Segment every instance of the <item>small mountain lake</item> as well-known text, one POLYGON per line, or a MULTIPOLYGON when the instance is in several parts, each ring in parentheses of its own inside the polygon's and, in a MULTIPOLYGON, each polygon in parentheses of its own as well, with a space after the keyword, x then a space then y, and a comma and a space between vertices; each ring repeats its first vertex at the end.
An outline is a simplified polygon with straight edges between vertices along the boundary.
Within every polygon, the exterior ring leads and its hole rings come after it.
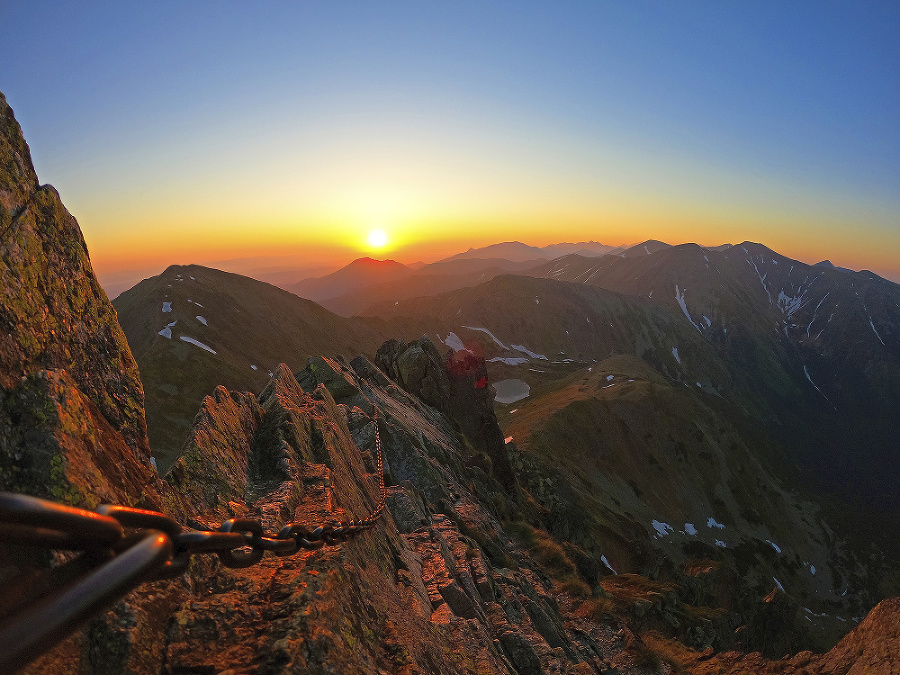
POLYGON ((529 396, 530 392, 530 388, 527 383, 519 379, 507 379, 492 383, 496 392, 495 401, 506 404, 516 402, 529 396))

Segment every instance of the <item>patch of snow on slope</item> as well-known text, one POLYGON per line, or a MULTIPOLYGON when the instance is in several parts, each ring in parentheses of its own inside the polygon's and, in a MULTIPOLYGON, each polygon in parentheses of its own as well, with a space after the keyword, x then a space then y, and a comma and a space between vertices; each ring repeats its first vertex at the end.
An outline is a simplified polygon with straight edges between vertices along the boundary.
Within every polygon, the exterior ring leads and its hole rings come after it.
POLYGON ((698 534, 696 527, 691 523, 685 523, 685 532, 687 535, 694 536, 698 534))
POLYGON ((194 339, 183 335, 179 337, 181 340, 189 343, 199 347, 215 355, 217 352, 207 345, 194 339))
POLYGON ((723 548, 727 547, 725 542, 721 540, 716 539, 714 543, 715 543, 716 546, 723 547, 723 548))
POLYGON ((456 352, 463 351, 467 351, 461 339, 454 333, 450 332, 446 338, 441 341, 456 352))
POLYGON ((681 360, 679 356, 677 347, 673 347, 672 349, 672 353, 674 357, 679 364, 681 363, 681 360))
POLYGON ((520 365, 528 362, 528 358, 518 357, 494 357, 486 361, 491 362, 499 362, 503 363, 507 365, 520 365))
POLYGON ((522 352, 526 354, 532 358, 538 359, 549 360, 547 356, 541 354, 537 354, 531 351, 525 347, 521 345, 517 345, 514 344, 510 346, 516 350, 522 352))
POLYGON ((651 524, 656 531, 659 537, 663 537, 672 532, 674 532, 674 528, 670 525, 664 522, 659 521, 654 519, 651 524))
POLYGON ((171 329, 177 322, 177 320, 168 324, 163 329, 158 332, 158 334, 166 338, 171 339, 172 335, 171 329))
POLYGON ((788 319, 799 309, 802 307, 805 295, 805 291, 799 295, 793 296, 786 295, 782 289, 779 293, 777 301, 778 306, 788 319))
POLYGON ((601 555, 601 561, 609 570, 613 572, 614 575, 618 575, 618 573, 611 565, 607 559, 605 555, 601 555))
POLYGON ((481 327, 467 326, 463 326, 463 328, 483 332, 487 334, 498 346, 505 350, 509 349, 508 347, 496 338, 492 332, 486 328, 481 327))
POLYGON ((614 379, 614 377, 613 375, 609 375, 606 377, 606 381, 610 381, 614 379))
POLYGON ((709 517, 707 521, 707 527, 712 528, 724 529, 724 524, 718 523, 713 517, 709 517))
POLYGON ((208 324, 207 321, 203 316, 197 315, 195 318, 205 326, 209 325, 208 324))
POLYGON ((785 590, 783 586, 778 579, 773 576, 773 579, 777 587, 780 591, 785 592, 785 590))
POLYGON ((256 365, 252 364, 250 365, 251 369, 255 371, 259 369, 258 368, 256 365))
POLYGON ((863 304, 864 309, 866 312, 869 320, 869 324, 873 331, 876 336, 883 346, 885 345, 884 341, 883 341, 875 327, 871 317, 869 314, 865 304, 863 304))
POLYGON ((826 400, 830 400, 812 380, 808 372, 806 365, 804 365, 803 370, 806 377, 810 383, 826 400))
POLYGON ((676 283, 675 287, 676 299, 682 310, 685 315, 689 321, 697 330, 703 332, 699 325, 694 322, 689 313, 684 299, 684 291, 680 290, 678 285, 676 283))
POLYGON ((754 269, 767 295, 770 305, 774 304, 773 303, 771 295, 765 283, 766 275, 761 274, 756 264, 751 260, 747 260, 748 264, 750 264, 754 269))
POLYGON ((770 540, 766 539, 766 543, 770 544, 777 553, 781 553, 782 552, 780 547, 770 540))
POLYGON ((539 300, 536 296, 535 299, 535 304, 540 304, 539 300))
POLYGON ((163 302, 162 305, 162 310, 160 310, 164 313, 168 313, 172 311, 171 304, 172 306, 172 302, 163 302))
POLYGON ((652 254, 651 253, 646 245, 643 246, 643 247, 647 254, 648 255, 652 254))

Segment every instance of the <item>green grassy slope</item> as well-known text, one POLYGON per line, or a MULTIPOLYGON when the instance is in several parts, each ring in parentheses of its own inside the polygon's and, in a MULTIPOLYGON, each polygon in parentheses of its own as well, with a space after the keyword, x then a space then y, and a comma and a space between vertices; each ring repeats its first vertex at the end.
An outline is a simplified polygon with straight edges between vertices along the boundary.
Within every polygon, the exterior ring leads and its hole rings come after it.
POLYGON ((308 356, 373 354, 386 338, 384 324, 376 320, 346 319, 333 314, 316 304, 270 285, 246 277, 194 265, 170 267, 159 276, 147 279, 114 300, 119 319, 139 366, 145 390, 148 428, 151 445, 161 471, 166 469, 177 456, 202 399, 220 384, 235 390, 261 391, 268 381, 270 372, 282 361, 296 371, 304 367, 308 356), (181 338, 185 336, 203 344, 215 353, 181 338), (159 334, 169 326, 171 337, 159 334))

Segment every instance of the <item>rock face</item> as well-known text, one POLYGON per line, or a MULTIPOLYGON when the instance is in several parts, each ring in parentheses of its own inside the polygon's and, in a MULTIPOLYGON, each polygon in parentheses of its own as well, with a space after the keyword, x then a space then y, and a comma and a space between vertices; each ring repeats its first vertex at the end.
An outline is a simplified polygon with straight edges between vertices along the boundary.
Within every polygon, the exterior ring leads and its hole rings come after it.
POLYGON ((143 391, 137 368, 114 311, 93 274, 83 237, 75 219, 67 212, 54 188, 39 185, 26 142, 5 98, 0 93, 0 486, 78 503, 96 503, 97 498, 138 501, 144 484, 152 482, 148 467, 149 452, 143 406, 143 391))
POLYGON ((455 424, 472 449, 472 459, 501 483, 507 493, 514 495, 516 491, 515 479, 506 453, 503 435, 498 425, 488 384, 488 375, 484 358, 467 350, 449 351, 445 358, 441 358, 434 344, 426 337, 408 344, 399 340, 388 341, 376 353, 376 364, 410 393, 441 412, 455 424))

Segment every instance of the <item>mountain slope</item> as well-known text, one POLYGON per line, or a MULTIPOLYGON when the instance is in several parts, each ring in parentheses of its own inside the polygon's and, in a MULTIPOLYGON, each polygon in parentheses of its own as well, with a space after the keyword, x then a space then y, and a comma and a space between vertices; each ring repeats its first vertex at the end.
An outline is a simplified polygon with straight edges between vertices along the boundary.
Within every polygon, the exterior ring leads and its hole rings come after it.
POLYGON ((171 266, 159 276, 147 279, 119 296, 113 303, 139 366, 145 384, 148 433, 159 468, 164 471, 179 454, 194 415, 204 397, 219 385, 238 390, 261 391, 275 367, 283 362, 299 370, 311 354, 371 354, 387 338, 379 322, 339 317, 310 301, 273 286, 249 278, 201 266, 171 266))
POLYGON ((891 512, 899 508, 896 474, 900 469, 893 412, 900 400, 900 287, 869 272, 851 273, 804 264, 780 255, 759 244, 748 242, 719 251, 687 244, 632 257, 607 257, 595 260, 572 256, 552 261, 528 273, 582 285, 592 285, 643 298, 675 312, 719 353, 743 391, 739 403, 760 419, 767 420, 794 454, 802 469, 820 488, 851 498, 865 490, 871 503, 891 512))
POLYGON ((500 258, 516 262, 523 262, 531 260, 553 258, 563 255, 578 253, 585 255, 601 256, 611 253, 618 253, 622 248, 605 245, 597 242, 561 243, 540 247, 534 247, 516 241, 494 244, 479 248, 471 248, 467 251, 447 258, 439 262, 478 258, 500 258))
POLYGON ((380 305, 410 298, 434 295, 478 284, 491 279, 500 274, 520 271, 534 267, 535 261, 515 262, 496 258, 488 259, 465 258, 423 265, 410 275, 386 282, 376 282, 356 288, 351 292, 321 301, 323 306, 342 316, 362 315, 377 316, 378 312, 376 308, 380 305))
POLYGON ((301 297, 319 302, 324 301, 354 292, 372 285, 400 279, 410 276, 415 270, 392 260, 376 260, 367 257, 358 259, 330 274, 320 277, 306 279, 288 286, 288 290, 301 297))

